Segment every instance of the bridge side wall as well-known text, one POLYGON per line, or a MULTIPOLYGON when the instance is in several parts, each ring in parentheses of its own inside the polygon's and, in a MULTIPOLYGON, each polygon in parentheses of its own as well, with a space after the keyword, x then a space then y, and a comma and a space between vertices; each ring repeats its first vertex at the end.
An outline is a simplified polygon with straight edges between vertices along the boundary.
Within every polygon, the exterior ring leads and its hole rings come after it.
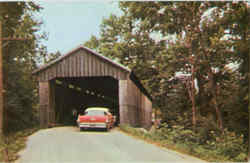
POLYGON ((149 99, 149 98, 143 95, 142 98, 143 98, 142 101, 143 105, 142 110, 142 114, 141 114, 143 117, 141 123, 142 123, 142 127, 148 129, 152 126, 152 103, 149 99))
POLYGON ((120 124, 128 124, 134 127, 140 127, 149 128, 151 127, 152 111, 152 103, 139 89, 130 79, 126 80, 119 80, 119 97, 120 117, 120 124))
POLYGON ((39 104, 40 102, 39 110, 40 126, 41 128, 45 128, 49 127, 49 124, 55 123, 55 86, 53 82, 52 81, 48 82, 50 81, 46 82, 39 82, 39 104))

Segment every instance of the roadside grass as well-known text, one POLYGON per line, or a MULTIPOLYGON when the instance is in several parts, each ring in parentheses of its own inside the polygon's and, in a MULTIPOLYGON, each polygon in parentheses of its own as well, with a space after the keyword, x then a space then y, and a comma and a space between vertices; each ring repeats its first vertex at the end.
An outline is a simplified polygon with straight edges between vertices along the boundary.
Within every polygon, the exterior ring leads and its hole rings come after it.
POLYGON ((34 128, 26 129, 24 130, 9 134, 10 135, 1 138, 0 147, 0 162, 12 162, 18 159, 18 155, 17 153, 24 148, 25 148, 26 144, 27 137, 40 129, 37 127, 34 128))
POLYGON ((199 158, 206 161, 213 162, 247 162, 247 150, 243 143, 241 139, 231 135, 231 133, 227 133, 223 137, 219 142, 212 141, 210 142, 206 142, 203 144, 197 141, 195 136, 192 137, 194 141, 188 140, 193 134, 191 130, 177 130, 179 129, 170 130, 165 128, 161 129, 156 129, 149 131, 149 132, 140 128, 133 128, 127 125, 120 125, 120 130, 136 138, 145 140, 147 142, 152 144, 179 152, 185 154, 199 158))

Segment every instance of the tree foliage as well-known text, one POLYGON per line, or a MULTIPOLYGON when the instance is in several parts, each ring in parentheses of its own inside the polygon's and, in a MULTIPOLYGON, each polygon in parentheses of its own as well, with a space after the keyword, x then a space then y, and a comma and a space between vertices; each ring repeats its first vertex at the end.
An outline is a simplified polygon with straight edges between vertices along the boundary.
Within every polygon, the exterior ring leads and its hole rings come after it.
POLYGON ((4 109, 5 113, 4 125, 5 133, 8 133, 12 131, 16 131, 28 127, 37 122, 36 116, 37 98, 36 85, 34 80, 32 76, 32 72, 37 66, 36 62, 40 56, 42 50, 40 42, 41 39, 46 38, 44 34, 38 34, 42 22, 39 21, 34 18, 34 13, 41 11, 41 7, 32 2, 0 2, 0 18, 2 22, 3 37, 8 38, 22 38, 25 40, 9 40, 3 41, 3 66, 4 74, 3 76, 5 93, 4 100, 4 109))
POLYGON ((248 104, 249 60, 249 21, 250 9, 245 2, 173 2, 120 2, 119 7, 124 12, 122 16, 111 15, 108 19, 104 19, 101 28, 101 34, 100 38, 93 36, 85 45, 95 49, 99 52, 105 55, 116 59, 132 69, 142 81, 154 98, 154 106, 159 107, 164 116, 163 119, 169 123, 183 124, 200 128, 206 128, 209 124, 223 133, 225 128, 235 131, 239 134, 244 134, 246 142, 248 139, 248 104), (182 116, 183 121, 176 121, 182 116), (182 77, 176 75, 182 73, 182 77), (185 81, 180 79, 184 77, 185 81))

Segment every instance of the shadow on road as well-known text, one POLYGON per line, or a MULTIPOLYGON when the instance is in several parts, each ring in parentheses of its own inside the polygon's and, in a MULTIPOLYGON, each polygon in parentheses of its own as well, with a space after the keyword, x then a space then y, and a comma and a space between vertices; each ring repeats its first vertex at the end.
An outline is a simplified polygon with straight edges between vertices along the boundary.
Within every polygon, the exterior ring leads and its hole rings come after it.
POLYGON ((80 131, 79 127, 78 129, 81 133, 82 132, 86 131, 89 132, 108 132, 104 129, 96 128, 87 129, 83 129, 80 131))

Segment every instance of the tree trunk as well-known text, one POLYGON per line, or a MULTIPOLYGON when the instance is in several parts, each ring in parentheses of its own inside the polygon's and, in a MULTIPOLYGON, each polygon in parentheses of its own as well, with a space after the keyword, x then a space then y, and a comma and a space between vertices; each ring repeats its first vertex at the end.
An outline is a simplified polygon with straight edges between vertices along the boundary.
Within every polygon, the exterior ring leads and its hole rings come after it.
POLYGON ((196 126, 196 113, 195 100, 195 96, 194 96, 195 94, 193 89, 194 87, 194 81, 189 82, 191 81, 189 80, 185 82, 186 86, 186 87, 188 91, 189 97, 192 103, 192 122, 193 126, 196 126))
POLYGON ((223 131, 223 127, 222 116, 217 103, 217 95, 218 89, 217 82, 215 80, 214 75, 211 69, 210 70, 208 74, 209 80, 209 89, 211 90, 212 100, 213 105, 214 103, 215 112, 216 110, 217 122, 218 126, 221 130, 222 131, 223 131))
POLYGON ((192 116, 193 114, 192 118, 192 122, 193 126, 196 126, 196 110, 194 97, 192 97, 192 116))
POLYGON ((217 118, 219 128, 223 131, 223 125, 221 113, 219 109, 217 104, 217 100, 215 96, 213 99, 213 103, 215 107, 217 118))
MULTIPOLYGON (((192 121, 193 125, 196 126, 196 110, 195 95, 195 90, 194 77, 193 72, 192 72, 192 79, 191 83, 192 81, 191 86, 191 93, 192 107, 192 114, 193 112, 192 116, 193 114, 192 121)), ((192 68, 192 71, 193 71, 193 69, 195 68, 192 68)))

